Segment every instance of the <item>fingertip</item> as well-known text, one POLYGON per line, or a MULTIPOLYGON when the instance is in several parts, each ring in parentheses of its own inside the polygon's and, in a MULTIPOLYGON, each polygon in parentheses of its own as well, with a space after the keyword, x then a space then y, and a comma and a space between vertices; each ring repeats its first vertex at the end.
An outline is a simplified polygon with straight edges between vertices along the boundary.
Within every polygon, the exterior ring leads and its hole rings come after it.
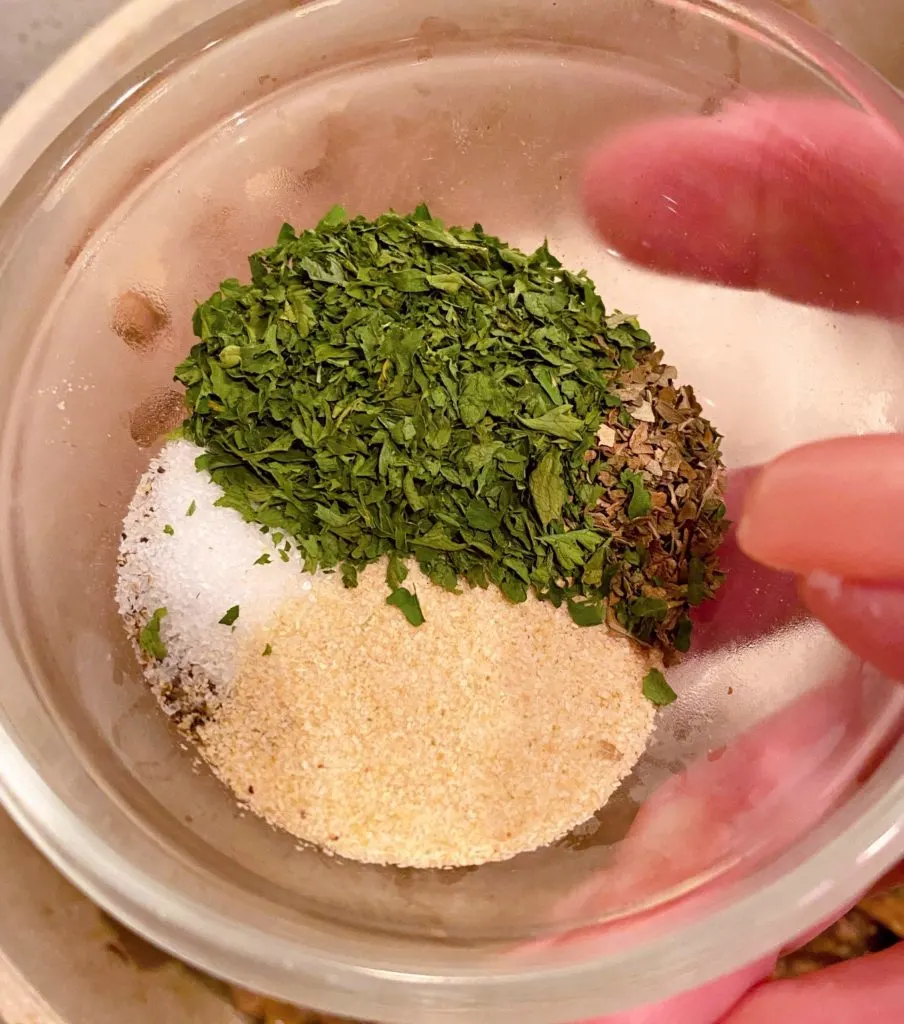
POLYGON ((904 618, 904 584, 897 586, 846 581, 827 573, 815 572, 801 582, 800 591, 804 603, 847 648, 891 678, 904 681, 904 634, 901 629, 904 618))
POLYGON ((756 212, 752 202, 750 146, 740 145, 715 122, 694 117, 648 123, 620 131, 597 149, 586 166, 583 187, 583 202, 590 222, 607 245, 625 259, 667 273, 694 276, 740 286, 754 284, 755 259, 747 239, 755 229, 756 212))
POLYGON ((827 969, 796 978, 772 982, 758 987, 726 1019, 725 1024, 773 1024, 791 1022, 798 1024, 842 1024, 848 1022, 868 1020, 878 1024, 893 1024, 901 1019, 902 973, 904 969, 904 943, 878 953, 831 966, 827 969))
POLYGON ((748 491, 737 535, 738 546, 751 558, 773 568, 806 576, 819 570, 842 578, 878 581, 904 581, 904 522, 899 511, 904 505, 904 434, 882 434, 819 441, 791 450, 766 466, 748 491))
POLYGON ((742 288, 759 288, 791 299, 839 309, 895 316, 904 314, 901 274, 904 269, 904 203, 899 184, 904 168, 904 142, 887 124, 839 101, 783 98, 733 104, 716 117, 688 116, 650 122, 618 130, 600 144, 587 164, 582 195, 589 220, 607 245, 628 260, 652 269, 742 288))

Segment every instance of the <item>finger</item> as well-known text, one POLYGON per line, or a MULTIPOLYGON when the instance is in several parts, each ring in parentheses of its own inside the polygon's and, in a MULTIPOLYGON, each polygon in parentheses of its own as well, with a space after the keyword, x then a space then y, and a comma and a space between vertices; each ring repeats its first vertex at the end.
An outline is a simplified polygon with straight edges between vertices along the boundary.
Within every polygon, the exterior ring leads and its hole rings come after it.
POLYGON ((585 203, 593 223, 608 244, 630 260, 667 273, 687 275, 742 288, 760 288, 796 300, 847 310, 862 310, 893 316, 904 314, 904 194, 899 187, 904 167, 904 142, 885 123, 833 100, 778 99, 734 106, 715 117, 674 118, 630 128, 609 139, 592 158, 585 178, 585 203))
POLYGON ((821 441, 794 449, 766 466, 749 491, 738 531, 738 543, 748 556, 772 567, 806 576, 819 571, 846 579, 904 583, 904 435, 889 434, 821 441))
POLYGON ((757 962, 740 971, 726 977, 718 979, 694 991, 686 992, 663 1004, 643 1007, 619 1014, 583 1024, 715 1024, 723 1018, 725 1012, 737 1004, 739 999, 754 985, 770 975, 775 965, 775 957, 770 957, 757 962))
POLYGON ((606 882, 627 891, 635 901, 704 875, 723 865, 754 855, 761 856, 766 847, 777 848, 818 821, 835 803, 852 766, 846 763, 862 727, 862 677, 860 669, 852 666, 843 676, 814 689, 733 740, 716 761, 701 757, 662 787, 642 807, 619 855, 619 870, 606 882), (836 742, 827 748, 826 738, 836 736, 836 742))
MULTIPOLYGON (((737 542, 736 529, 733 525, 719 550, 720 567, 726 572, 725 581, 716 593, 716 598, 701 605, 692 613, 694 628, 692 653, 698 655, 730 646, 749 643, 803 617, 805 611, 798 594, 796 578, 791 574, 778 572, 754 561, 742 551, 737 542)), ((726 484, 725 502, 729 519, 736 520, 740 517, 749 489, 761 470, 758 466, 729 471, 726 484)))
POLYGON ((573 893, 558 909, 559 920, 585 920, 590 916, 612 914, 627 906, 654 903, 668 890, 685 888, 688 879, 714 877, 727 865, 734 865, 780 847, 824 817, 860 767, 864 721, 862 668, 853 664, 837 678, 818 686, 737 737, 714 759, 702 755, 658 788, 641 807, 610 868, 573 893))
MULTIPOLYGON (((666 895, 679 900, 690 879, 707 879, 711 894, 734 877, 745 859, 768 857, 797 834, 806 831, 834 805, 860 767, 864 723, 862 668, 853 664, 837 678, 810 691, 734 740, 716 760, 701 756, 679 775, 670 778, 643 804, 611 867, 579 890, 557 908, 559 921, 578 921, 645 904, 655 909, 666 895)), ((594 1024, 716 1024, 748 988, 772 972, 774 956, 737 973, 657 1006, 641 1008, 594 1024)), ((635 913, 629 920, 620 918, 602 925, 582 927, 542 941, 546 956, 554 946, 585 951, 601 943, 630 941, 631 928, 642 927, 646 914, 635 913)))
POLYGON ((902 1018, 902 1006, 904 1002, 904 944, 881 953, 845 963, 801 978, 768 983, 753 991, 726 1020, 725 1024, 841 1024, 868 1021, 872 1024, 898 1024, 902 1018))
POLYGON ((816 572, 801 583, 801 592, 804 602, 814 615, 818 617, 845 646, 892 678, 904 680, 904 584, 894 587, 879 584, 849 582, 828 574, 816 572))

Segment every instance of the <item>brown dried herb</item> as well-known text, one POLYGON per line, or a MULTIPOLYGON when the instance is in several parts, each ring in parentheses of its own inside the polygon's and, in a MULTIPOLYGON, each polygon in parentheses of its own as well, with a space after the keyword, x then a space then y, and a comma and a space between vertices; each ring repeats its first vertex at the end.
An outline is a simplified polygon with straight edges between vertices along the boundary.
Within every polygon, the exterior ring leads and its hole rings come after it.
POLYGON ((613 546, 622 552, 618 570, 610 577, 610 625, 668 650, 687 651, 691 639, 689 610, 712 596, 723 580, 716 554, 728 525, 722 498, 723 475, 719 435, 704 417, 691 387, 676 384, 677 370, 662 362, 662 352, 654 351, 619 376, 616 389, 623 406, 609 411, 597 434, 597 449, 587 456, 589 478, 603 489, 597 508, 590 517, 594 527, 611 535, 613 546))

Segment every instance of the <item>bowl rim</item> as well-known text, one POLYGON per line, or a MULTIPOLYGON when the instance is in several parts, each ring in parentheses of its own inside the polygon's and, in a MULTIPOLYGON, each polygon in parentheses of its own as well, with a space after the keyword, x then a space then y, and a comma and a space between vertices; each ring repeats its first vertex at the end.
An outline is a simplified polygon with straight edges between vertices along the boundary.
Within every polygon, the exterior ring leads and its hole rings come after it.
MULTIPOLYGON (((188 901, 130 863, 101 833, 86 825, 44 781, 5 725, 0 730, 0 799, 19 826, 62 873, 107 911, 159 946, 209 972, 274 995, 357 1016, 387 1013, 384 1019, 413 1024, 442 1019, 480 1019, 484 1021, 567 1020, 598 1014, 603 991, 612 1009, 630 1008, 640 1001, 655 1002, 701 983, 743 968, 832 917, 904 856, 904 740, 899 743, 857 797, 832 817, 836 833, 821 843, 814 833, 798 863, 773 865, 758 889, 686 926, 680 947, 666 934, 644 945, 560 967, 537 969, 508 960, 501 971, 402 972, 323 955, 212 911, 207 905, 188 901), (732 943, 712 938, 729 934, 742 937, 732 943)), ((43 152, 96 100, 164 46, 212 18, 242 5, 246 0, 131 0, 72 47, 21 97, 0 122, 0 209, 43 152)), ((904 99, 873 70, 806 23, 766 0, 659 0, 669 5, 749 29, 772 40, 827 76, 864 107, 904 129, 904 99)), ((0 660, 5 674, 26 675, 4 625, 0 621, 0 660)), ((299 9, 341 4, 344 0, 302 0, 299 9)))

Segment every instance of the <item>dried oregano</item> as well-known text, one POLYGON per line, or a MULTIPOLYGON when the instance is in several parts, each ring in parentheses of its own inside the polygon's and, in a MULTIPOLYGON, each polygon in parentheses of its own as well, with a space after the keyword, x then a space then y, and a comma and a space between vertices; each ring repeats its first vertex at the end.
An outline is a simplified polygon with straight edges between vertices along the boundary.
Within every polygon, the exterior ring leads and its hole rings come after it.
POLYGON ((197 343, 175 374, 188 390, 184 435, 207 450, 197 461, 225 491, 220 502, 270 531, 284 558, 290 537, 310 570, 340 568, 346 585, 355 586, 360 567, 387 555, 393 602, 415 623, 420 612, 403 586, 405 559, 415 558, 428 578, 447 589, 494 584, 514 603, 534 595, 567 606, 577 624, 607 623, 665 651, 686 650, 690 639, 689 609, 710 596, 721 580, 715 553, 725 527, 718 435, 632 316, 608 314, 588 277, 564 270, 545 245, 529 256, 474 228, 447 228, 422 205, 411 215, 350 219, 337 207, 311 232, 284 226, 275 246, 251 256, 251 284, 228 279, 194 314, 197 343))

